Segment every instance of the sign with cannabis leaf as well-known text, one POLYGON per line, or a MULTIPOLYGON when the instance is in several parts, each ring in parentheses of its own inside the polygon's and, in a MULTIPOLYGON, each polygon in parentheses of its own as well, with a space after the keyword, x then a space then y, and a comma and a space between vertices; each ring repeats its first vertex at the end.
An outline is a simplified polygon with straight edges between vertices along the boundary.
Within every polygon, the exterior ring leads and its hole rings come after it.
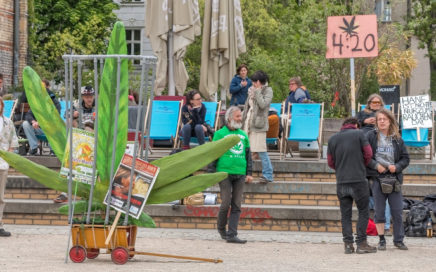
POLYGON ((328 17, 327 42, 327 47, 326 58, 347 58, 370 57, 374 57, 378 56, 377 20, 376 15, 358 15, 354 16, 334 16, 328 17))

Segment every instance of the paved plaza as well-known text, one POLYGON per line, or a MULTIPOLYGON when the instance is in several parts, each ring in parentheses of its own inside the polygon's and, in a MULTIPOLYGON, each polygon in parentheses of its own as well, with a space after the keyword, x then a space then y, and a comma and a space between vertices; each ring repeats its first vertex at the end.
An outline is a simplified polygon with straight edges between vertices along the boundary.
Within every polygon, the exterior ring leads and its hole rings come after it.
MULTIPOLYGON (((409 247, 409 251, 399 251, 392 246, 392 237, 388 237, 388 251, 361 255, 343 255, 343 247, 340 233, 259 231, 240 231, 239 237, 249 240, 246 245, 229 244, 220 239, 216 231, 200 229, 139 229, 135 250, 140 251, 206 258, 220 258, 223 262, 218 264, 194 261, 148 256, 136 256, 123 265, 115 265, 111 260, 109 254, 102 254, 93 260, 87 260, 79 265, 68 260, 65 264, 69 229, 65 226, 7 225, 6 229, 12 232, 12 237, 0 239, 0 271, 146 271, 268 271, 435 271, 436 238, 406 238, 405 242, 409 247)), ((379 238, 369 237, 370 244, 376 244, 379 238)))

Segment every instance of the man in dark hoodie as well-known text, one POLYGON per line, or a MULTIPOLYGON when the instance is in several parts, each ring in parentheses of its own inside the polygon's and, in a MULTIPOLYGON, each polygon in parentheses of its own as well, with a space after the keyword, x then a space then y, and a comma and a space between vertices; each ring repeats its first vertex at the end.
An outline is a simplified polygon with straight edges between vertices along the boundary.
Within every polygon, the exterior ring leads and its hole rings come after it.
POLYGON ((357 233, 356 240, 357 248, 355 252, 359 254, 368 253, 372 253, 377 251, 376 247, 368 246, 366 233, 369 216, 369 187, 366 178, 366 166, 371 161, 372 151, 370 144, 362 131, 358 129, 358 120, 355 118, 348 118, 343 123, 341 131, 332 136, 328 142, 328 164, 330 168, 335 169, 337 184, 337 195, 340 203, 342 231, 345 250, 345 254, 350 254, 354 252, 354 243, 352 227, 352 209, 353 199, 356 204, 358 211, 357 233))

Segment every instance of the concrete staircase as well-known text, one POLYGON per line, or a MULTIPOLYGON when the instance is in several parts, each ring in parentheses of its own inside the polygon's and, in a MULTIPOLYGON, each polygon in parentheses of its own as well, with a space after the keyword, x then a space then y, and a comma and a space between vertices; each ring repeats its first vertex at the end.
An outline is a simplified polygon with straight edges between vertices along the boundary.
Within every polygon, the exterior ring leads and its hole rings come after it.
MULTIPOLYGON (((283 161, 273 160, 275 175, 275 182, 270 184, 246 184, 240 223, 240 229, 267 230, 314 231, 328 231, 341 232, 339 204, 336 195, 335 175, 327 166, 325 161, 283 161)), ((5 208, 4 223, 9 224, 42 224, 63 225, 67 224, 67 217, 59 214, 56 210, 63 204, 55 204, 52 200, 59 192, 49 189, 11 169, 9 174, 6 192, 7 204, 5 208)), ((203 205, 197 206, 163 204, 145 206, 145 211, 154 219, 158 227, 169 228, 216 228, 216 219, 219 209, 219 205, 203 205)), ((405 171, 405 183, 403 187, 403 195, 408 198, 421 199, 426 195, 436 192, 436 164, 423 161, 414 161, 405 171)), ((59 161, 53 157, 34 157, 30 159, 54 169, 59 168, 59 161)), ((261 167, 260 161, 254 163, 255 179, 259 176, 261 167)), ((206 191, 219 194, 219 186, 213 186, 206 191)), ((355 209, 353 219, 357 220, 357 213, 355 209)))

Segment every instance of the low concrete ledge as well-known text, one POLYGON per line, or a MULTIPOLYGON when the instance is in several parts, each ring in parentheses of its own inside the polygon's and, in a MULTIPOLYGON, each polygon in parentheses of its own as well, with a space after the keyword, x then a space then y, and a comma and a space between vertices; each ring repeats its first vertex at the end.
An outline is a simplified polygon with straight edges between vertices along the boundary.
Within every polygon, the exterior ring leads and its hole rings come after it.
POLYGON ((7 179, 6 188, 9 189, 24 189, 22 188, 29 189, 42 189, 47 188, 47 187, 32 179, 26 176, 22 175, 23 176, 8 176, 7 179))
POLYGON ((6 213, 32 214, 59 214, 58 209, 64 204, 59 204, 55 203, 51 200, 38 200, 16 199, 6 199, 5 202, 6 203, 4 211, 6 213))
MULTIPOLYGON (((261 193, 284 194, 306 194, 329 195, 336 195, 336 182, 274 182, 267 184, 246 184, 245 187, 244 192, 249 193, 256 193, 263 194, 261 193)), ((436 191, 436 184, 403 184, 403 195, 407 197, 422 197, 436 191)), ((219 187, 216 185, 206 190, 208 192, 219 192, 219 187)))
MULTIPOLYGON (((280 160, 282 161, 273 160, 272 163, 275 173, 334 173, 334 170, 329 168, 325 159, 322 159, 318 161, 311 161, 307 160, 303 161, 287 160, 280 160)), ((405 169, 404 174, 421 175, 436 175, 436 163, 432 161, 426 162, 411 162, 409 166, 405 169)), ((254 161, 253 171, 261 171, 262 167, 260 161, 254 161)))

